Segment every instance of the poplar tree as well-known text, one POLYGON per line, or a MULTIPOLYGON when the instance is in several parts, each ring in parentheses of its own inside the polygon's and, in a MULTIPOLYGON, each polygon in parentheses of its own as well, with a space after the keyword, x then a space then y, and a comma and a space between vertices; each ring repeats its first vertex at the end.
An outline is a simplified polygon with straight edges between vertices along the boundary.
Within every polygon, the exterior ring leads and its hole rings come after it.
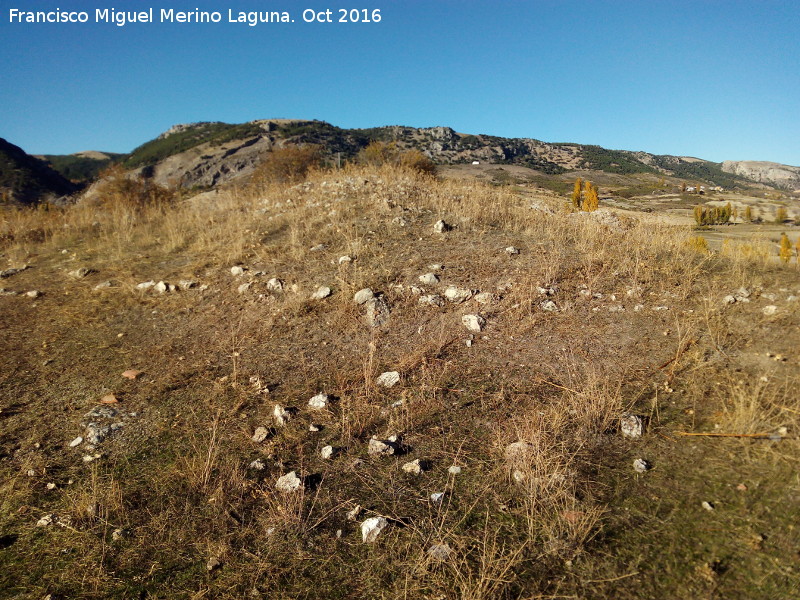
POLYGON ((581 210, 582 206, 581 189, 582 191, 582 182, 581 178, 577 178, 574 184, 572 195, 572 204, 575 209, 581 210))
POLYGON ((788 263, 792 255, 792 246, 790 241, 786 233, 782 233, 780 241, 780 245, 779 256, 784 263, 788 263))

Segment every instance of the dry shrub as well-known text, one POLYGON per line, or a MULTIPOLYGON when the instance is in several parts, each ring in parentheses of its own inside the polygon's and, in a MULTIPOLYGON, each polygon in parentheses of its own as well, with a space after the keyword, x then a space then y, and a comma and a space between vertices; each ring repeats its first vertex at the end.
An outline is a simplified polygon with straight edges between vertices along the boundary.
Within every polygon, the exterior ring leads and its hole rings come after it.
POLYGON ((360 151, 357 157, 357 164, 374 167, 388 165, 406 169, 428 175, 436 175, 436 164, 419 151, 414 149, 405 151, 401 150, 395 142, 386 142, 374 141, 360 151))
POLYGON ((268 183, 292 184, 304 180, 311 169, 319 167, 321 159, 321 148, 316 145, 306 145, 302 146, 289 145, 273 149, 256 168, 252 176, 251 182, 256 190, 260 190, 268 183))

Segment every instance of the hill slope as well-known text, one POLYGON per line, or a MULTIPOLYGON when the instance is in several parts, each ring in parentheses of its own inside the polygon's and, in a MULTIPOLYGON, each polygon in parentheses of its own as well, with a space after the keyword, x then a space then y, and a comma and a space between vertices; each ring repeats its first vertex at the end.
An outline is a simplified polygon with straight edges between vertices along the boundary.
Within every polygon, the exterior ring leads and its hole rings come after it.
POLYGON ((4 201, 31 204, 48 197, 52 198, 67 195, 77 190, 76 186, 54 170, 43 161, 25 153, 22 149, 0 138, 0 194, 4 201))

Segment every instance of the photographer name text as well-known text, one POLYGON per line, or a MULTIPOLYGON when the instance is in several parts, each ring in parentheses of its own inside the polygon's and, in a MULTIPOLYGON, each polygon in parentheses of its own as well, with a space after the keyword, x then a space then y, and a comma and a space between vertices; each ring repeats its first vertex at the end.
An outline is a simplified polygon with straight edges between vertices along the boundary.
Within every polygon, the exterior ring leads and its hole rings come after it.
POLYGON ((76 11, 57 9, 50 11, 29 11, 16 8, 8 9, 8 22, 14 24, 84 24, 89 23, 108 24, 122 27, 133 25, 161 23, 168 24, 236 24, 254 27, 264 24, 301 23, 354 23, 365 24, 380 23, 382 18, 380 9, 348 8, 332 8, 320 10, 310 8, 290 13, 286 11, 240 11, 230 8, 223 11, 202 11, 198 9, 186 11, 181 11, 170 8, 152 8, 136 11, 123 11, 112 8, 99 8, 92 11, 76 11))

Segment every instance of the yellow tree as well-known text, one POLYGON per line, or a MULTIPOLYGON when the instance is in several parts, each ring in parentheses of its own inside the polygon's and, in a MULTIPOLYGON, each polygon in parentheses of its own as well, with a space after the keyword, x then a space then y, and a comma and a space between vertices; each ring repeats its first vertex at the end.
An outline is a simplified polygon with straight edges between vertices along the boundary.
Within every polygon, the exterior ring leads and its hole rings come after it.
POLYGON ((583 205, 583 210, 590 212, 597 210, 599 206, 599 201, 598 188, 588 181, 585 183, 585 191, 583 205))
POLYGON ((581 189, 582 191, 582 182, 581 178, 577 178, 574 184, 572 195, 572 204, 575 209, 581 210, 582 206, 581 189))
POLYGON ((788 263, 792 255, 792 245, 786 233, 782 233, 780 241, 780 245, 779 256, 784 263, 788 263))

